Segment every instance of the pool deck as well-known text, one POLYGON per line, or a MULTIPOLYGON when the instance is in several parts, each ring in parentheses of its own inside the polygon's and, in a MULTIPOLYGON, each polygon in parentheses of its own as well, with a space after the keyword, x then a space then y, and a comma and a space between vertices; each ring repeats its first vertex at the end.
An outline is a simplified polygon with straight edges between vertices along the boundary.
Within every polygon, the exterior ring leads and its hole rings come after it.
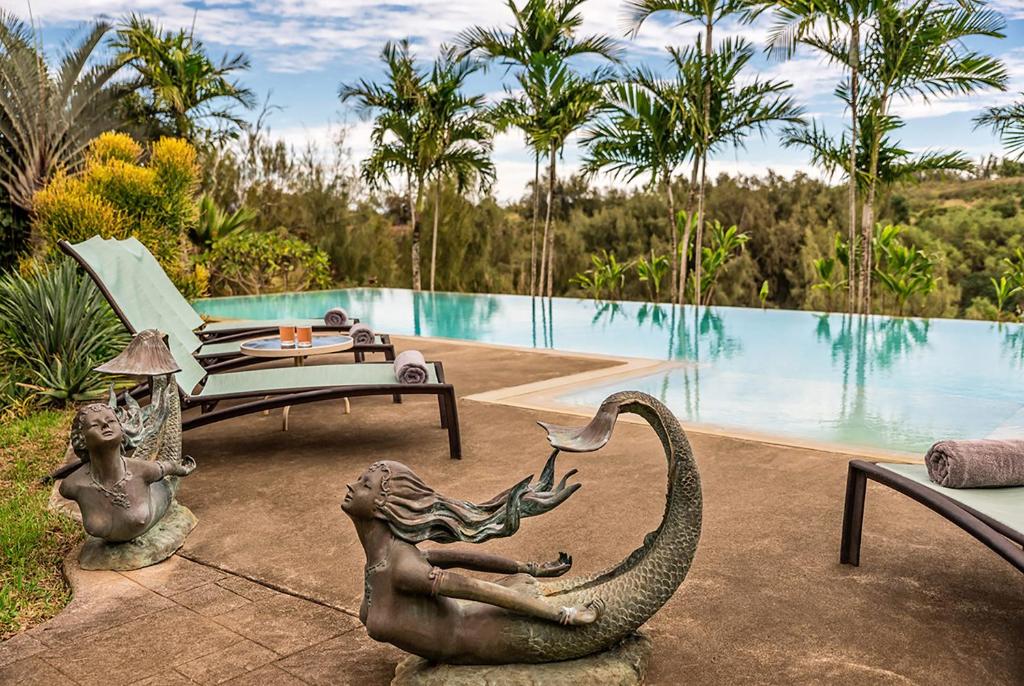
MULTIPOLYGON (((180 498, 201 520, 177 557, 136 573, 74 572, 75 602, 55 619, 0 645, 0 683, 91 684, 387 684, 401 652, 368 639, 358 621, 364 559, 353 529, 339 508, 345 484, 376 459, 401 459, 443 493, 483 500, 542 467, 549 448, 535 420, 578 425, 582 417, 501 402, 497 396, 470 397, 610 368, 616 360, 398 337, 398 349, 414 347, 443 363, 459 394, 465 459, 450 461, 433 398, 409 398, 399 407, 386 398, 358 398, 345 416, 341 401, 292 408, 289 433, 282 433, 277 412, 228 421, 186 433, 184 447, 200 466, 183 484, 180 498)), ((656 644, 648 684, 790 683, 871 684, 1020 684, 1024 679, 1024 581, 1017 572, 965 533, 902 495, 869 486, 861 568, 838 565, 839 534, 848 454, 691 431, 704 493, 704 528, 695 563, 679 591, 645 628, 656 644)), ((625 421, 600 453, 559 457, 559 472, 577 466, 583 489, 555 511, 526 521, 514 537, 485 544, 485 549, 522 559, 551 560, 560 549, 572 553, 578 574, 601 569, 624 558, 661 519, 666 468, 660 444, 649 427, 625 421)))

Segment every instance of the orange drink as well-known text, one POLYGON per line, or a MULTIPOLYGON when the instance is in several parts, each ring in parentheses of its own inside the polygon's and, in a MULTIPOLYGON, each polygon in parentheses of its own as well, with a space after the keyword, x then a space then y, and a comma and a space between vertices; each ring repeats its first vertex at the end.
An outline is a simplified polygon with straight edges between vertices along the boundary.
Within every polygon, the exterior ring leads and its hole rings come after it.
POLYGON ((280 343, 282 348, 291 347, 295 347, 296 341, 296 328, 293 326, 285 326, 283 325, 279 327, 280 343))
POLYGON ((296 327, 296 338, 298 347, 312 347, 312 326, 308 325, 296 327))

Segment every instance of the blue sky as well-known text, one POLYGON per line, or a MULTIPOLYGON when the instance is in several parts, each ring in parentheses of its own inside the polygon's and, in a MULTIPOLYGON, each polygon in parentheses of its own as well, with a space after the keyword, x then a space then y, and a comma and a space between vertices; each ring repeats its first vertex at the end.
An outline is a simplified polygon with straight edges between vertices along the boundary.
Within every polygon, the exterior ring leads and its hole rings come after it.
MULTIPOLYGON (((191 25, 216 59, 225 52, 244 51, 252 58, 252 69, 242 79, 263 98, 270 91, 272 102, 282 108, 269 119, 272 134, 298 146, 309 140, 325 143, 342 127, 347 128, 346 140, 356 162, 367 151, 369 126, 338 104, 338 84, 363 77, 379 76, 378 53, 387 40, 409 37, 422 60, 431 59, 438 47, 469 25, 505 26, 509 18, 503 0, 409 0, 387 4, 376 0, 134 0, 17 0, 0 0, 1 7, 26 19, 30 14, 42 29, 46 48, 57 49, 82 23, 101 16, 115 19, 133 11, 144 14, 171 28, 191 25)), ((904 146, 913 150, 956 148, 975 158, 1000 151, 998 141, 987 131, 972 131, 971 118, 987 105, 1010 102, 1024 90, 1024 0, 999 0, 989 4, 1007 19, 1006 39, 979 42, 973 46, 1004 58, 1010 75, 1010 93, 980 93, 925 104, 921 102, 902 103, 895 109, 909 122, 901 135, 904 146)), ((664 46, 691 44, 697 29, 675 25, 669 16, 649 21, 634 40, 624 38, 623 0, 589 0, 582 6, 584 33, 603 32, 622 37, 628 63, 646 63, 661 70, 666 64, 664 46)), ((809 114, 831 129, 842 125, 842 112, 831 93, 840 74, 805 51, 789 62, 769 61, 759 55, 752 72, 793 82, 795 96, 809 114)), ((761 174, 770 169, 787 176, 801 169, 814 174, 805 151, 781 148, 771 133, 765 142, 754 137, 744 149, 721 152, 710 166, 710 172, 761 174)), ((519 135, 512 131, 497 138, 494 155, 499 174, 494 193, 502 200, 519 197, 533 172, 532 159, 519 135)), ((762 47, 769 23, 763 21, 753 25, 723 24, 717 36, 742 36, 762 47)), ((473 91, 500 96, 504 71, 497 67, 471 81, 473 91)), ((574 143, 568 144, 561 168, 567 173, 578 167, 579 153, 574 143)), ((607 185, 610 180, 598 178, 596 183, 607 185)))

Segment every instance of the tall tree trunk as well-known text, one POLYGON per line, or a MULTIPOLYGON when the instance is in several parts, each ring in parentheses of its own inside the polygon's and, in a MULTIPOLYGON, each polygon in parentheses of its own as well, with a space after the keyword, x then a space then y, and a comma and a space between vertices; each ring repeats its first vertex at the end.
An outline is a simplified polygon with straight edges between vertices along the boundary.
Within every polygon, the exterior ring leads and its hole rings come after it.
POLYGON ((550 268, 548 256, 549 248, 549 238, 551 218, 551 210, 553 199, 553 188, 555 181, 556 166, 555 155, 555 145, 552 144, 549 151, 549 180, 547 192, 546 212, 542 238, 542 249, 539 285, 538 289, 542 295, 547 281, 546 277, 550 268))
POLYGON ((690 242, 692 223, 691 219, 694 211, 693 206, 697 196, 697 186, 700 157, 694 159, 687 202, 687 208, 690 213, 687 217, 681 244, 681 259, 678 288, 678 303, 681 307, 685 302, 685 289, 688 267, 688 250, 690 242))
POLYGON ((694 305, 703 305, 701 288, 702 272, 702 245, 706 189, 706 171, 707 155, 705 151, 702 155, 700 182, 700 190, 698 198, 698 212, 696 230, 694 262, 695 280, 695 290, 694 305))
POLYGON ((849 56, 851 68, 851 137, 849 171, 849 214, 848 261, 847 275, 848 283, 847 312, 853 313, 857 307, 859 296, 856 283, 857 265, 857 195, 856 156, 858 140, 859 78, 859 53, 860 27, 858 19, 851 21, 851 35, 849 56))
POLYGON ((411 266, 414 291, 421 291, 420 259, 420 229, 418 219, 418 207, 422 184, 417 180, 415 196, 411 206, 412 239, 411 252, 411 266))
POLYGON ((435 187, 435 195, 433 225, 433 230, 431 256, 430 285, 430 291, 434 293, 435 287, 435 280, 436 262, 439 220, 441 197, 441 181, 438 180, 435 187))
POLYGON ((706 168, 708 149, 710 138, 711 67, 713 27, 713 19, 711 15, 706 17, 704 54, 705 60, 704 92, 703 97, 704 121, 703 144, 701 154, 701 168, 699 192, 694 263, 695 275, 695 295, 694 302, 697 306, 701 305, 702 240, 704 217, 704 207, 706 191, 706 168))
POLYGON ((669 224, 671 259, 670 300, 675 303, 676 286, 678 278, 679 255, 678 254, 678 241, 675 214, 676 216, 674 197, 672 186, 671 174, 666 172, 664 176, 666 183, 666 188, 669 216, 669 224))
MULTIPOLYGON (((870 313, 871 303, 871 293, 874 251, 873 244, 875 217, 875 197, 877 190, 877 178, 882 131, 878 123, 874 123, 872 130, 868 184, 864 199, 861 221, 861 229, 863 249, 862 270, 861 278, 862 284, 862 313, 870 313)), ((888 102, 887 98, 883 93, 878 104, 878 118, 886 117, 888 102)))
POLYGON ((553 297, 553 275, 555 252, 555 240, 554 242, 555 233, 553 229, 549 234, 548 259, 549 263, 548 266, 546 292, 548 298, 553 297))
POLYGON ((537 262, 536 239, 537 226, 539 211, 539 199, 540 195, 539 188, 539 151, 535 149, 535 172, 533 190, 533 211, 531 231, 530 283, 530 292, 531 296, 537 295, 537 262))

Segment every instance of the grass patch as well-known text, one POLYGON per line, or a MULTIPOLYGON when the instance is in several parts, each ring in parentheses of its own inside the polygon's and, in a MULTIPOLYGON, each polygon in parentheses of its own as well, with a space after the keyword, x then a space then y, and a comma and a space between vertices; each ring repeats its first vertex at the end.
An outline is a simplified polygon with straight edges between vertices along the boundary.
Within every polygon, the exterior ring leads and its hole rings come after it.
POLYGON ((69 549, 82 538, 81 525, 46 508, 52 487, 40 485, 37 481, 63 462, 73 411, 46 410, 24 417, 0 422, 0 561, 0 639, 4 639, 58 613, 70 599, 70 591, 63 576, 62 562, 69 549))

